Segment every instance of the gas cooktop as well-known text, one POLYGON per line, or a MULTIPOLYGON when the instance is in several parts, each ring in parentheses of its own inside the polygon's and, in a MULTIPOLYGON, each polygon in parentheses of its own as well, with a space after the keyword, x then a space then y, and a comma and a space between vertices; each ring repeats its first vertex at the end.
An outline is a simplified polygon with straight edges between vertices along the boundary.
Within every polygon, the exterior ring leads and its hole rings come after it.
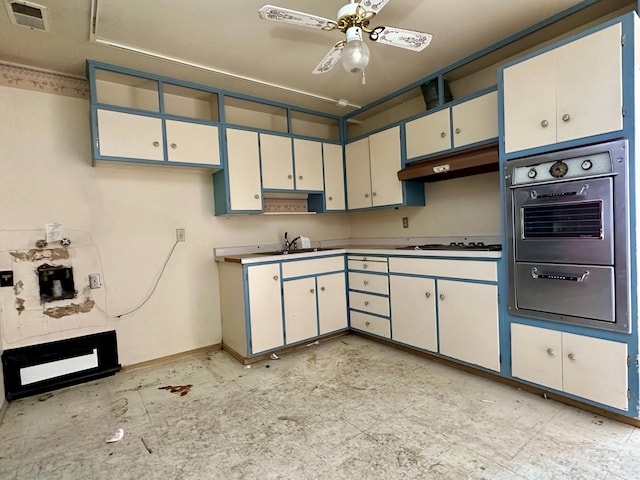
POLYGON ((452 242, 448 244, 432 244, 414 245, 399 247, 397 249, 410 250, 462 250, 485 251, 502 251, 502 244, 486 244, 482 242, 471 242, 467 243, 461 242, 452 242))

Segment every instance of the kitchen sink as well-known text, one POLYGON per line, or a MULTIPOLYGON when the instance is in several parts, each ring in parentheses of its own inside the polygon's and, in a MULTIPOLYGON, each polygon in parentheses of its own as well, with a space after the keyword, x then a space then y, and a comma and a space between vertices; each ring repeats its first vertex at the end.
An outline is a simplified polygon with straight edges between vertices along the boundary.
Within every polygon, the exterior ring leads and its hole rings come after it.
POLYGON ((260 252, 255 252, 255 254, 263 255, 267 256, 278 255, 293 255, 301 253, 305 253, 318 252, 326 251, 335 250, 335 248, 323 248, 307 248, 295 249, 289 252, 281 250, 274 251, 260 252))

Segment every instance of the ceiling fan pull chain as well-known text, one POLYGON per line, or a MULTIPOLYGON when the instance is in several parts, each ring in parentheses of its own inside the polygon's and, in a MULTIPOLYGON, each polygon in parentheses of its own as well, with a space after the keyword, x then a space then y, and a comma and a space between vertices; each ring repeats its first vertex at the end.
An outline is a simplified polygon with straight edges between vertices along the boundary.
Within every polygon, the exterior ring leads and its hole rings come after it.
POLYGON ((365 72, 363 68, 362 73, 361 84, 364 85, 366 84, 366 81, 365 72))

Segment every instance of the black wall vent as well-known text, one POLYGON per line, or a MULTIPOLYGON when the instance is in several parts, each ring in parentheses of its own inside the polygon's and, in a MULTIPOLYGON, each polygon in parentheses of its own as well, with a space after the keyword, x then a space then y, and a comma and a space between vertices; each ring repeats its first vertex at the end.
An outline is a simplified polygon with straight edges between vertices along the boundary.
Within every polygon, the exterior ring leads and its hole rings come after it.
POLYGON ((19 25, 34 29, 45 31, 49 31, 47 8, 37 4, 23 0, 4 0, 11 22, 16 25, 19 25))

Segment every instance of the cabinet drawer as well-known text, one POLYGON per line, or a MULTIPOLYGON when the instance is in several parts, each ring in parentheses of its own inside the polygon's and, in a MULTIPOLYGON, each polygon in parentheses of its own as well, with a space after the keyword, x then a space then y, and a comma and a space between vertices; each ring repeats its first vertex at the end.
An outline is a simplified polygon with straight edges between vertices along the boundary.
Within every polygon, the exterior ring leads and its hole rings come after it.
POLYGON ((282 274, 283 278, 314 275, 322 273, 326 273, 344 270, 344 256, 333 256, 331 257, 324 257, 306 260, 292 261, 282 263, 282 274))
POLYGON ((388 297, 372 295, 356 292, 349 292, 349 307, 378 315, 389 316, 390 311, 389 308, 389 301, 388 297))
POLYGON ((468 279, 490 281, 497 281, 497 263, 492 261, 457 260, 437 259, 411 258, 389 258, 389 270, 393 273, 399 273, 468 279))
POLYGON ((389 292, 388 279, 387 275, 378 275, 355 272, 349 272, 348 276, 349 284, 349 288, 351 289, 380 294, 388 295, 389 292))
POLYGON ((387 338, 390 338, 390 321, 387 319, 371 316, 363 313, 351 311, 350 314, 350 323, 352 328, 377 335, 387 338))
POLYGON ((362 270, 383 273, 388 273, 388 266, 386 258, 382 260, 368 258, 366 257, 348 257, 348 266, 349 270, 362 270))

